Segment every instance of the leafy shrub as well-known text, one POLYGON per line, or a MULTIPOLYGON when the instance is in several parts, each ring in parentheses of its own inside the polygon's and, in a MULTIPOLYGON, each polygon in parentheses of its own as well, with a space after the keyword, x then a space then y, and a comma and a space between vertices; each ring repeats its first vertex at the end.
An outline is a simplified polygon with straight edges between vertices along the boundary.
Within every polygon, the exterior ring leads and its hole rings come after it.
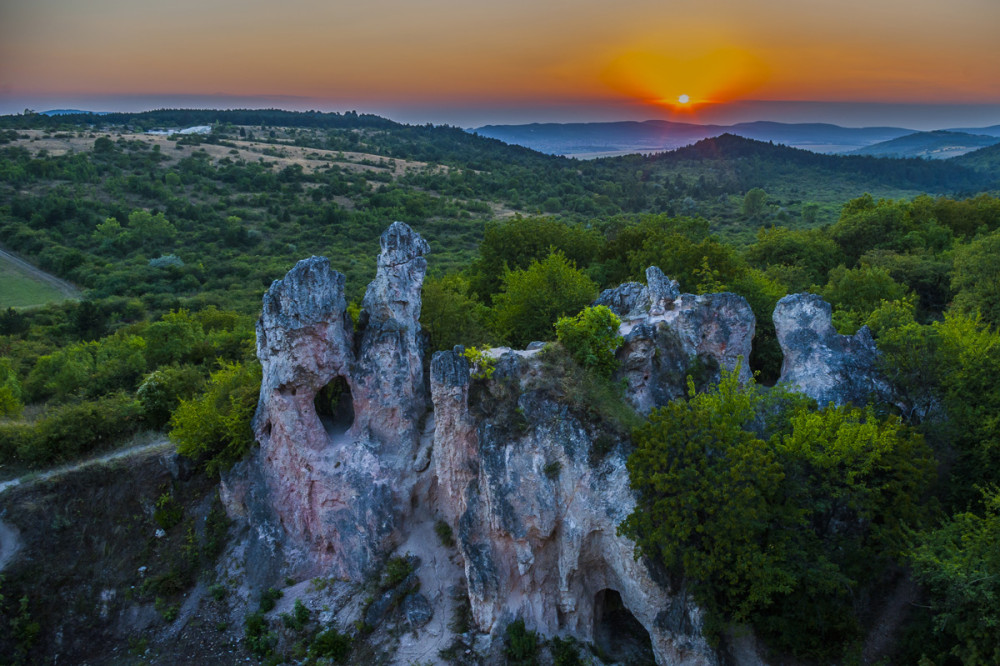
POLYGON ((309 655, 315 658, 330 658, 336 663, 345 663, 351 651, 352 641, 350 636, 342 633, 333 627, 317 635, 310 648, 309 655))
POLYGON ((168 366, 162 367, 148 374, 138 388, 136 394, 148 423, 155 428, 163 427, 169 420, 171 414, 183 399, 190 399, 204 383, 203 375, 195 366, 187 365, 183 366, 168 366))
POLYGON ((269 631, 268 623, 262 612, 257 611, 246 616, 244 620, 244 640, 247 648, 250 652, 259 657, 265 657, 271 654, 277 641, 276 635, 269 631))
POLYGON ((269 588, 261 592, 259 603, 259 610, 265 613, 269 612, 274 609, 276 602, 284 595, 281 591, 275 588, 269 588))
POLYGON ((610 376, 618 366, 614 354, 624 340, 618 333, 621 320, 606 306, 586 307, 576 317, 562 317, 555 324, 557 338, 569 352, 575 361, 584 367, 591 369, 603 376, 610 376))
POLYGON ((162 268, 175 267, 179 268, 184 266, 184 262, 178 257, 172 254, 169 254, 148 260, 148 266, 155 268, 162 268))
POLYGON ((183 514, 183 508, 173 497, 170 493, 162 493, 155 503, 155 508, 153 517, 155 522, 164 529, 169 529, 177 524, 182 520, 183 514))
POLYGON ((183 400, 170 419, 170 439, 177 444, 179 453, 189 458, 202 461, 210 474, 226 469, 245 455, 254 443, 251 420, 257 404, 260 389, 261 371, 259 363, 252 361, 245 364, 230 363, 213 373, 203 394, 191 400, 183 400))
POLYGON ((17 454, 19 460, 30 465, 39 465, 72 459, 93 451, 103 449, 135 433, 141 426, 141 410, 138 403, 125 394, 116 393, 94 401, 59 407, 50 411, 30 428, 16 428, 15 435, 19 440, 17 454))
POLYGON ((463 356, 470 362, 472 375, 473 379, 490 379, 495 369, 496 359, 488 355, 489 347, 482 348, 472 347, 464 349, 463 356))
POLYGON ((579 650, 575 640, 571 637, 566 639, 562 639, 558 636, 551 639, 551 650, 554 666, 579 666, 582 662, 579 655, 579 650))
POLYGON ((434 529, 443 546, 450 548, 454 547, 456 544, 451 526, 443 520, 438 520, 435 524, 434 529))
POLYGON ((381 578, 380 587, 385 590, 393 588, 403 582, 414 570, 413 564, 408 557, 400 556, 396 556, 389 559, 386 564, 381 578))
POLYGON ((929 590, 935 619, 933 629, 951 653, 931 656, 944 660, 953 655, 966 664, 1000 663, 1000 607, 996 604, 1000 594, 1000 551, 996 548, 1000 540, 1000 489, 984 493, 985 509, 982 516, 972 512, 958 513, 938 529, 919 534, 909 556, 914 568, 915 578, 929 590))
POLYGON ((11 360, 6 358, 0 358, 0 418, 19 416, 23 408, 21 387, 17 379, 11 360))
POLYGON ((559 317, 574 314, 591 303, 597 294, 597 285, 562 254, 554 251, 545 260, 532 262, 525 270, 508 270, 503 277, 502 292, 494 297, 493 322, 495 333, 512 345, 522 347, 531 341, 551 339, 552 326, 559 317))
POLYGON ((309 621, 311 615, 309 609, 302 603, 301 599, 296 599, 294 605, 292 613, 284 613, 280 616, 285 627, 295 631, 301 631, 309 621))
POLYGON ((538 662, 538 651, 539 647, 538 636, 536 632, 527 630, 523 619, 519 618, 507 626, 505 638, 505 653, 507 657, 507 663, 513 666, 535 666, 538 662))
POLYGON ((133 390, 146 365, 146 341, 139 336, 120 334, 103 338, 98 341, 77 343, 55 352, 39 357, 26 379, 24 388, 33 402, 51 398, 62 401, 74 396, 95 397, 114 390, 133 390))

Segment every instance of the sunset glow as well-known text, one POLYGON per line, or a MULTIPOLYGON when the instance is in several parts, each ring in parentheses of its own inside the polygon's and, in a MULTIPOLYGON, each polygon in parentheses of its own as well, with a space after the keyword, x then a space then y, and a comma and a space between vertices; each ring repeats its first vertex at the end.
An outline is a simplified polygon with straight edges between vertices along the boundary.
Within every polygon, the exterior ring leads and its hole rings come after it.
POLYGON ((295 0, 280 4, 257 0, 178 0, 174 3, 128 0, 11 0, 0 11, 0 104, 49 103, 101 95, 260 97, 288 100, 281 106, 372 107, 436 103, 442 105, 639 105, 649 115, 693 112, 745 100, 766 100, 1000 104, 1000 54, 994 33, 1000 22, 1000 4, 994 0, 898 0, 825 2, 720 0, 716 2, 625 0, 610 9, 606 3, 589 0, 571 4, 520 1, 486 4, 444 0, 416 3, 388 0, 354 3, 295 0))

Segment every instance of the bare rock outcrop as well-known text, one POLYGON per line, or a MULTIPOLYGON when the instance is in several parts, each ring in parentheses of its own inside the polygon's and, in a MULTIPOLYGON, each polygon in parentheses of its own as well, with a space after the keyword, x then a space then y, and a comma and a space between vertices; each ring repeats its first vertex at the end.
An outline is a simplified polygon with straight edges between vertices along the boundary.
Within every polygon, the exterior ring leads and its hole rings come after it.
MULTIPOLYGON (((592 423, 566 399, 566 389, 548 377, 544 350, 496 351, 496 369, 491 378, 473 378, 461 349, 434 354, 427 385, 419 320, 428 245, 406 225, 395 222, 382 236, 377 275, 366 291, 356 332, 347 314, 343 277, 320 258, 304 259, 268 290, 257 330, 257 351, 264 370, 260 399, 253 426, 261 448, 224 477, 224 498, 231 514, 240 515, 259 537, 251 545, 263 577, 288 574, 333 576, 362 581, 399 545, 410 542, 441 517, 455 532, 476 627, 496 637, 517 616, 544 635, 570 635, 600 644, 618 625, 608 617, 622 613, 638 624, 659 664, 715 664, 718 657, 702 636, 700 611, 647 562, 634 558, 634 544, 616 531, 635 505, 622 450, 605 425, 592 423)), ((744 379, 756 322, 747 302, 734 294, 681 295, 677 283, 652 266, 645 285, 630 283, 602 294, 599 300, 621 316, 624 344, 617 354, 629 401, 643 412, 684 394, 689 373, 706 383, 717 378, 720 368, 739 369, 744 379)), ((426 621, 428 611, 415 599, 408 611, 414 627, 426 621)))
POLYGON ((594 449, 594 431, 546 388, 538 353, 508 352, 499 359, 491 379, 470 380, 468 363, 457 351, 435 353, 431 366, 431 390, 436 414, 435 455, 441 505, 459 538, 475 622, 481 630, 496 634, 517 617, 544 635, 572 635, 583 641, 600 641, 604 616, 619 602, 646 631, 658 664, 711 664, 717 659, 702 635, 698 610, 634 556, 634 543, 616 533, 617 527, 635 506, 622 451, 615 449, 602 458, 594 449))
POLYGON ((423 354, 419 334, 420 290, 426 267, 427 244, 405 224, 396 222, 382 236, 377 275, 364 297, 365 316, 355 334, 345 309, 344 276, 331 270, 328 260, 314 257, 300 262, 281 280, 275 281, 265 295, 263 312, 257 326, 257 351, 263 371, 260 400, 253 424, 260 447, 254 457, 224 478, 224 495, 231 513, 243 515, 260 534, 282 548, 291 568, 304 573, 322 571, 357 580, 371 570, 391 547, 399 517, 408 505, 415 480, 411 467, 427 402, 423 386, 423 354), (317 393, 333 384, 340 392, 339 415, 320 416, 316 404, 317 393))
POLYGON ((877 367, 879 354, 869 330, 865 325, 853 336, 839 335, 833 326, 831 305, 817 295, 803 293, 784 297, 777 303, 773 316, 778 341, 784 354, 780 382, 815 399, 821 406, 831 403, 838 405, 849 403, 863 405, 873 398, 884 400, 890 395, 889 386, 877 367))
POLYGON ((696 295, 680 293, 677 282, 668 278, 655 266, 646 270, 647 285, 628 283, 602 293, 596 303, 607 306, 622 319, 621 331, 625 342, 616 354, 620 364, 619 375, 627 381, 627 394, 634 407, 643 413, 686 394, 686 377, 691 374, 700 385, 718 381, 720 367, 732 371, 738 367, 741 380, 746 381, 751 377, 748 363, 756 322, 750 306, 743 297, 730 293, 696 295))

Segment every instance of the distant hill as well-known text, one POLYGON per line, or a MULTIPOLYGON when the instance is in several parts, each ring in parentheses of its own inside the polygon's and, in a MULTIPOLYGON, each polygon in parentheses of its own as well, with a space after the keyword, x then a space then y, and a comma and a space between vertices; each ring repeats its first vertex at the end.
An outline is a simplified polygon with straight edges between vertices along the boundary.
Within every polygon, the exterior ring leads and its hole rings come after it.
POLYGON ((738 181, 744 190, 754 186, 775 187, 783 181, 799 183, 798 188, 813 179, 817 182, 849 182, 861 187, 888 186, 909 190, 942 193, 952 191, 976 191, 990 187, 990 178, 955 160, 931 161, 916 158, 898 159, 882 159, 871 156, 819 154, 811 151, 753 140, 731 134, 723 134, 674 151, 642 158, 616 158, 620 160, 640 159, 647 163, 666 166, 695 162, 703 164, 716 163, 719 175, 727 173, 738 181))
POLYGON ((791 146, 826 153, 843 152, 910 134, 912 130, 890 127, 847 128, 827 123, 793 124, 765 121, 723 125, 703 125, 657 120, 640 122, 576 123, 562 124, 556 123, 517 125, 488 125, 472 130, 477 134, 548 153, 580 157, 595 157, 637 153, 661 152, 686 146, 703 139, 719 136, 726 133, 760 141, 780 143, 791 146))
POLYGON ((106 115, 107 112, 100 112, 72 109, 54 109, 40 112, 42 115, 55 116, 87 114, 96 115, 106 115))
POLYGON ((969 133, 968 134, 984 135, 996 137, 1000 137, 1000 124, 986 127, 974 128, 949 128, 949 131, 969 133))
POLYGON ((949 162, 978 171, 990 174, 1000 182, 1000 143, 996 144, 980 149, 949 160, 949 162))
POLYGON ((953 131, 940 130, 927 132, 918 132, 861 148, 850 152, 853 155, 868 155, 882 157, 916 157, 934 159, 947 159, 959 156, 982 148, 1000 143, 1000 136, 992 136, 953 131))

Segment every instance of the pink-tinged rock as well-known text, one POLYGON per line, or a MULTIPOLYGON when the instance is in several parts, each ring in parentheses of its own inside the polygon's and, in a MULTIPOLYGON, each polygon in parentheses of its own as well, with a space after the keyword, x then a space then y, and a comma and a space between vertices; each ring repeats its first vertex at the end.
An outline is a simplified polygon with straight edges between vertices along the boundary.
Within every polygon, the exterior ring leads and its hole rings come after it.
POLYGON ((601 460, 592 459, 592 428, 546 390, 534 388, 536 379, 543 381, 540 356, 509 352, 501 357, 491 378, 470 383, 467 362, 456 352, 438 352, 431 363, 431 389, 436 415, 435 450, 439 507, 455 531, 463 557, 474 620, 480 630, 501 636, 509 622, 522 617, 527 627, 545 636, 571 635, 586 643, 593 640, 606 599, 615 593, 648 634, 658 664, 715 664, 716 656, 701 634, 701 614, 695 606, 634 557, 634 543, 617 534, 617 527, 635 506, 622 449, 617 447, 601 460))
POLYGON ((803 393, 816 400, 821 407, 831 403, 839 406, 848 403, 863 405, 872 400, 889 400, 891 392, 888 384, 879 370, 879 354, 869 330, 865 325, 853 336, 839 335, 833 326, 831 305, 817 295, 803 293, 784 297, 777 303, 773 316, 777 338, 783 353, 782 371, 779 382, 803 393))
POLYGON ((227 476, 231 512, 246 515, 252 526, 280 541, 284 556, 299 573, 325 572, 356 580, 370 572, 392 547, 400 514, 408 508, 414 480, 411 465, 426 404, 419 328, 420 291, 426 265, 427 244, 407 226, 396 222, 383 235, 377 275, 365 295, 363 316, 356 335, 346 314, 343 276, 331 270, 328 260, 315 257, 298 263, 282 280, 276 281, 265 295, 263 312, 257 327, 257 351, 264 370, 260 398, 253 424, 261 448, 248 463, 227 476), (340 377, 349 392, 344 419, 320 420, 314 402, 321 388, 340 377), (241 476, 261 479, 266 488, 240 492, 241 476))

